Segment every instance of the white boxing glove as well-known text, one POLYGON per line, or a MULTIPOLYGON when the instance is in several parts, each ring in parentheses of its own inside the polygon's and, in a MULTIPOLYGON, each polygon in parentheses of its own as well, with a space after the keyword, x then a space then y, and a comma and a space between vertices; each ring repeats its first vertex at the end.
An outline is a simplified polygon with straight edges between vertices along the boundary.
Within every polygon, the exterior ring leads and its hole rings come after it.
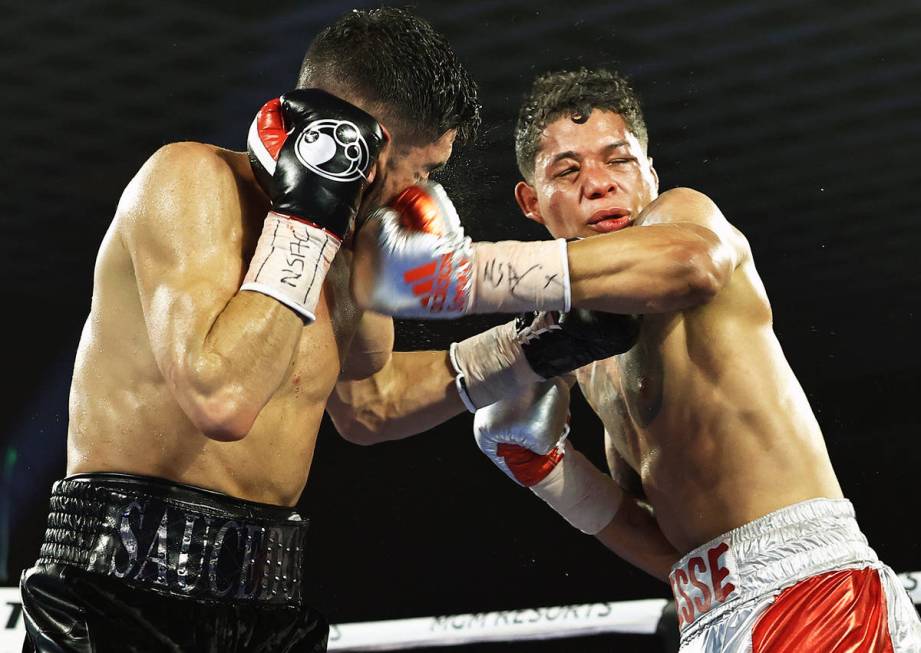
POLYGON ((571 298, 566 244, 565 240, 529 242, 473 242, 465 235, 455 209, 441 186, 433 182, 425 182, 406 189, 391 202, 371 215, 358 233, 352 271, 352 293, 361 308, 403 318, 453 318, 472 313, 514 313, 530 310, 569 310, 571 298))
POLYGON ((477 411, 474 420, 474 433, 478 446, 501 470, 518 483, 528 487, 572 525, 587 534, 596 534, 609 524, 618 511, 623 495, 622 490, 610 476, 601 472, 567 441, 569 393, 568 387, 560 378, 536 385, 518 397, 497 402, 477 411))

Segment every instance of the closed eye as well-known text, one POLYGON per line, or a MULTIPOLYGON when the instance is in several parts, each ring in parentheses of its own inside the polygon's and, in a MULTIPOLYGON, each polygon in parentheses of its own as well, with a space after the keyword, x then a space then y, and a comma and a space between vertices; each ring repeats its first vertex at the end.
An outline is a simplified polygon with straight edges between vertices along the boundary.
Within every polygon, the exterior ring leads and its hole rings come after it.
POLYGON ((438 163, 434 163, 424 166, 423 172, 417 176, 417 181, 422 180, 427 180, 438 181, 446 170, 446 162, 440 162, 438 163))

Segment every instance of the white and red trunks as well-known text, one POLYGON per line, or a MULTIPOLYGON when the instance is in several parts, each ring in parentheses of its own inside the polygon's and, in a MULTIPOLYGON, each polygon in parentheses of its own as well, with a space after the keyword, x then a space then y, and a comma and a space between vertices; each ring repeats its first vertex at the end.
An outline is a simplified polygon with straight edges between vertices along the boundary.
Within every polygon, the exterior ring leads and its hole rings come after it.
POLYGON ((888 653, 921 652, 921 620, 894 571, 880 562, 856 523, 850 501, 818 499, 792 505, 739 527, 689 553, 672 568, 669 578, 675 598, 681 632, 681 653, 778 653, 782 652, 839 653, 888 653))

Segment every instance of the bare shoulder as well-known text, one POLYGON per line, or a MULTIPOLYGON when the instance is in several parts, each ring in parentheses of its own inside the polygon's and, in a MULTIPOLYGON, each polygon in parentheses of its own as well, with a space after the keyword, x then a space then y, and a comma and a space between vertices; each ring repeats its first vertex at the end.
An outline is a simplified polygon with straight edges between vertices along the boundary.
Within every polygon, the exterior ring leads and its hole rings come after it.
POLYGON ((113 233, 119 237, 130 257, 143 297, 151 296, 157 288, 168 287, 184 292, 201 283, 200 293, 209 292, 224 301, 239 288, 246 232, 244 223, 245 205, 241 154, 200 143, 183 142, 166 145, 153 154, 127 186, 120 200, 113 225, 113 233))
POLYGON ((181 226, 186 230, 225 230, 232 221, 239 221, 239 202, 234 206, 236 198, 237 175, 226 151, 207 144, 191 142, 179 142, 163 146, 150 157, 127 186, 120 199, 116 215, 119 230, 126 236, 148 234, 152 230, 162 233, 181 226))
POLYGON ((725 216, 717 205, 714 200, 702 192, 688 187, 676 187, 663 192, 644 210, 641 222, 645 225, 654 224, 681 223, 695 223, 715 229, 723 230, 729 223, 725 216))
POLYGON ((676 187, 660 194, 658 198, 651 203, 644 212, 641 223, 645 225, 658 224, 692 224, 704 228, 717 235, 722 242, 734 251, 737 265, 751 259, 751 249, 748 241, 744 234, 730 222, 715 201, 703 192, 687 187, 676 187))

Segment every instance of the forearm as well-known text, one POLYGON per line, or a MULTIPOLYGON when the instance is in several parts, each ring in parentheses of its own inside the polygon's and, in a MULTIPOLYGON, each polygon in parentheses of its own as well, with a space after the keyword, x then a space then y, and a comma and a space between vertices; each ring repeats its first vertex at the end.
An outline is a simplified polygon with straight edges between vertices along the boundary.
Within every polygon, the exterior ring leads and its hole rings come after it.
POLYGON ((369 445, 384 441, 400 439, 426 431, 466 410, 456 391, 455 374, 445 351, 420 351, 416 352, 395 352, 384 368, 366 379, 338 382, 327 404, 327 411, 337 429, 345 439, 358 444, 369 445))
POLYGON ((585 533, 594 535, 616 554, 659 579, 665 579, 672 564, 678 560, 678 554, 664 537, 651 513, 624 491, 611 476, 601 471, 568 441, 569 386, 561 378, 535 386, 515 398, 501 401, 477 411, 474 420, 474 433, 478 446, 500 470, 516 482, 527 487, 572 526, 585 533))
POLYGON ((684 309, 710 300, 724 286, 744 253, 743 240, 708 197, 691 189, 679 188, 665 192, 637 215, 634 227, 569 243, 563 240, 528 242, 509 241, 472 243, 460 227, 456 212, 441 187, 430 183, 403 191, 408 198, 374 214, 357 235, 351 288, 359 307, 393 316, 424 319, 451 318, 473 313, 514 313, 532 310, 568 311, 573 307, 623 314, 663 313, 684 309))
POLYGON ((663 194, 646 208, 636 220, 641 226, 568 243, 568 255, 572 306, 618 313, 659 313, 685 309, 705 302, 712 298, 728 280, 736 264, 734 249, 713 230, 704 225, 726 225, 716 205, 704 195, 688 189, 674 189, 663 194))
MULTIPOLYGON (((311 324, 316 320, 326 276, 336 262, 336 254, 353 221, 364 192, 370 169, 385 139, 380 125, 370 114, 320 89, 297 89, 265 103, 254 118, 247 137, 247 150, 255 177, 270 204, 241 286, 213 322, 204 321, 206 336, 198 351, 193 351, 192 392, 205 399, 217 395, 219 404, 227 403, 233 408, 235 434, 246 431, 281 383, 293 357, 304 323, 311 324), (301 145, 304 137, 317 135, 316 126, 323 122, 348 124, 364 148, 359 168, 350 167, 348 177, 332 178, 303 163, 301 145)), ((355 164, 341 148, 327 154, 334 167, 355 164)))
POLYGON ((234 441, 245 436, 261 410, 278 388, 291 363, 303 326, 303 320, 290 309, 271 298, 257 293, 241 292, 232 298, 215 320, 204 339, 197 347, 191 347, 183 358, 184 369, 176 380, 178 400, 194 422, 211 438, 234 441))
POLYGON ((621 558, 662 581, 666 581, 671 566, 679 560, 680 556, 676 549, 670 544, 662 533, 650 508, 630 495, 625 494, 617 513, 609 525, 596 534, 597 539, 621 558))
POLYGON ((568 257, 570 269, 572 306, 614 313, 649 314, 682 310, 709 301, 718 291, 724 281, 712 267, 705 240, 699 236, 695 225, 657 225, 632 229, 630 234, 619 238, 613 233, 569 243, 568 257))

